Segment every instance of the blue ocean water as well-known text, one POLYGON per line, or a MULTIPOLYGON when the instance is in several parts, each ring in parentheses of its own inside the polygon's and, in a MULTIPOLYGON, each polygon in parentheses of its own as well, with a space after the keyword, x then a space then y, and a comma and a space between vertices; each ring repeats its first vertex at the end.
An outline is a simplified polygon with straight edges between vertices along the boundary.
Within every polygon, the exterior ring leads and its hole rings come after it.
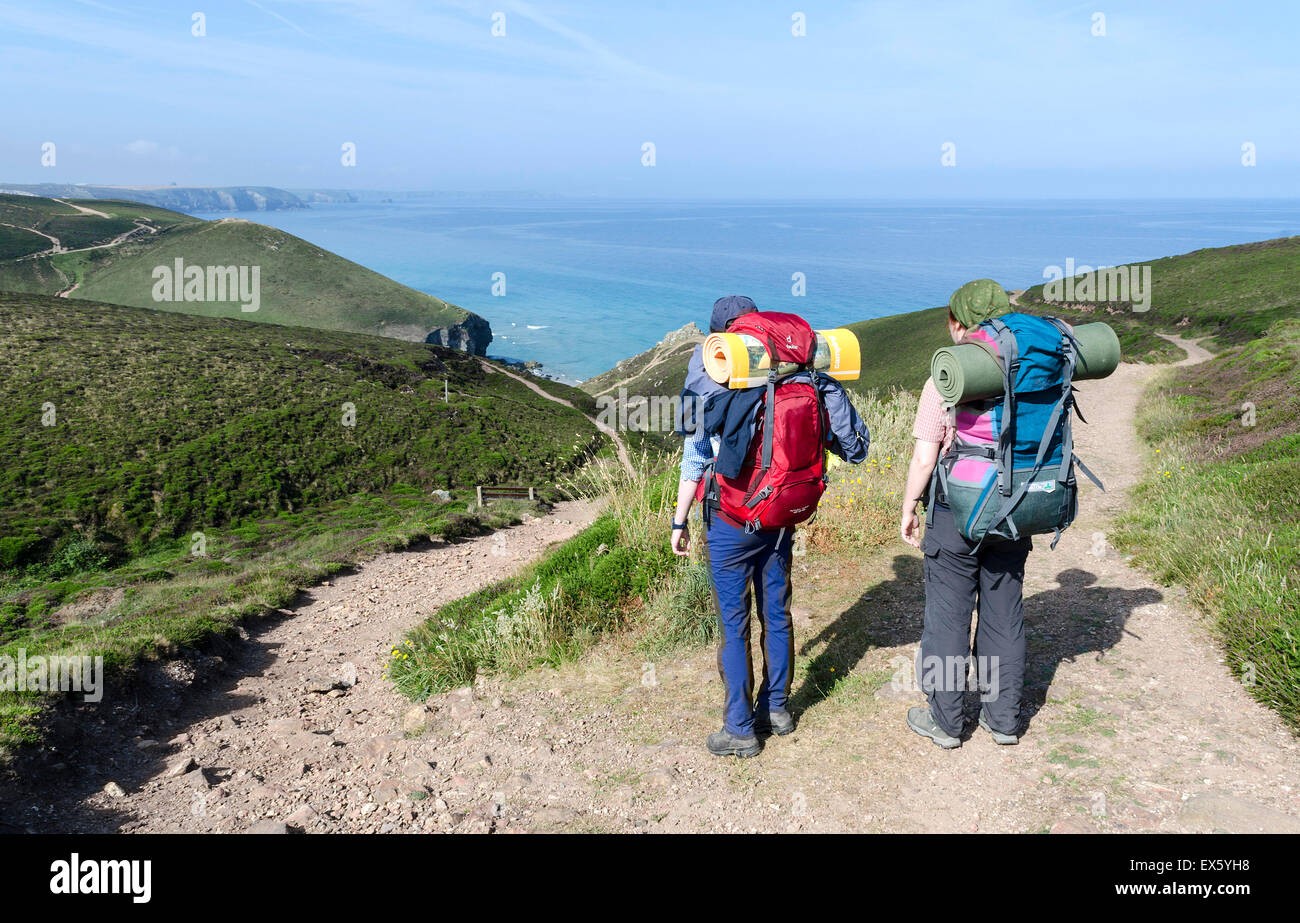
POLYGON ((760 202, 749 203, 518 199, 475 200, 423 198, 391 202, 318 205, 306 211, 268 213, 260 219, 408 285, 474 311, 489 320, 495 336, 489 354, 542 361, 547 372, 570 382, 598 374, 692 320, 706 330, 710 306, 720 294, 748 294, 764 309, 797 311, 819 328, 944 304, 953 289, 974 277, 992 277, 1011 289, 1043 282, 1044 268, 1074 259, 1076 265, 1115 265, 1211 247, 1300 234, 1300 200, 1023 201, 946 204, 935 202, 824 203, 760 202), (807 295, 792 296, 792 274, 804 274, 807 295), (505 295, 492 295, 493 274, 505 273, 505 295))

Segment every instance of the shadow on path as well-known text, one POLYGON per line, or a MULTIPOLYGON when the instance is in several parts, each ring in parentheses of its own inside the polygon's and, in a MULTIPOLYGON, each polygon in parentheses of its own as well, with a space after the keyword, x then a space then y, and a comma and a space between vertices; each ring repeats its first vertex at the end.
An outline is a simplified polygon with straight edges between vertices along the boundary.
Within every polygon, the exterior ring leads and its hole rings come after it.
MULTIPOLYGON (((1022 722, 1027 725, 1043 706, 1061 663, 1089 654, 1101 661, 1127 631, 1126 625, 1135 609, 1164 599, 1158 590, 1095 586, 1097 575, 1078 568, 1069 568, 1056 575, 1058 587, 1029 596, 1024 601, 1027 654, 1025 685, 1021 708, 1022 722)), ((871 649, 914 646, 920 643, 925 605, 921 556, 898 553, 892 563, 893 577, 870 586, 858 599, 816 635, 796 645, 799 656, 812 655, 803 681, 790 697, 790 710, 797 716, 823 702, 834 690, 836 683, 852 673, 871 649)), ((973 720, 978 708, 978 695, 972 692, 966 705, 973 720)))

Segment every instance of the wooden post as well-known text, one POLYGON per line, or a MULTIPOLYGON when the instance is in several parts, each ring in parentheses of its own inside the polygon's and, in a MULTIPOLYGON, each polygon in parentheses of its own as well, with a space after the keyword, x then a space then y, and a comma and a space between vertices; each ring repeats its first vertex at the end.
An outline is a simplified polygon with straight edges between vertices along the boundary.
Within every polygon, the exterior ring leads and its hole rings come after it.
POLYGON ((476 486, 477 505, 481 508, 483 505, 483 499, 482 486, 476 486))
POLYGON ((528 489, 528 497, 530 501, 534 501, 535 499, 534 489, 531 485, 528 489))
POLYGON ((444 402, 448 402, 449 400, 448 382, 447 379, 444 379, 444 402))

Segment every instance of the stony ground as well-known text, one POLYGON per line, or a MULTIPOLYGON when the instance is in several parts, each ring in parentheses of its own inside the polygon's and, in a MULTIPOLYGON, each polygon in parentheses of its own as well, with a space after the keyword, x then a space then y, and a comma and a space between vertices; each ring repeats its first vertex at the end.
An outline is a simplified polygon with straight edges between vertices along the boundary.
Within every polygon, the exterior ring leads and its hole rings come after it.
POLYGON ((67 753, 48 753, 21 790, 1 796, 8 823, 33 830, 515 832, 540 831, 876 831, 923 832, 1300 831, 1300 745, 1274 714, 1254 702, 1225 666, 1203 619, 1178 590, 1158 586, 1109 547, 1105 535, 1140 467, 1132 413, 1151 368, 1125 365, 1109 380, 1082 384, 1080 399, 1090 424, 1076 427, 1079 454, 1108 486, 1106 495, 1085 484, 1079 519, 1053 552, 1043 543, 1030 557, 1025 587, 1030 643, 1026 733, 1018 747, 998 747, 979 729, 956 751, 941 751, 903 725, 905 709, 920 699, 908 686, 923 612, 918 555, 902 545, 876 556, 800 559, 796 567, 797 732, 770 740, 754 760, 715 759, 702 749, 703 737, 719 726, 720 692, 712 651, 690 650, 647 664, 624 638, 611 638, 579 662, 508 681, 487 680, 414 709, 379 675, 391 642, 436 605, 505 573, 593 518, 592 507, 578 504, 494 536, 390 555, 311 593, 292 613, 267 624, 223 658, 173 664, 139 706, 123 705, 67 753))

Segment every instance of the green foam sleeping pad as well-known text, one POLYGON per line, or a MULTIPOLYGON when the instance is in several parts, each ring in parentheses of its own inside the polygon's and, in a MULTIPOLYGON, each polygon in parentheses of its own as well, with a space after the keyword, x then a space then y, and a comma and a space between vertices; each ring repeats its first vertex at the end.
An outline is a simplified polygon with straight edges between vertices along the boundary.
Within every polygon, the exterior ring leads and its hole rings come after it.
MULTIPOLYGON (((941 348, 932 357, 931 376, 946 406, 1003 395, 1002 371, 997 361, 980 346, 967 343, 941 348)), ((1080 346, 1073 381, 1104 378, 1114 372, 1121 359, 1119 339, 1109 324, 1094 322, 1077 326, 1072 330, 1080 346)))

